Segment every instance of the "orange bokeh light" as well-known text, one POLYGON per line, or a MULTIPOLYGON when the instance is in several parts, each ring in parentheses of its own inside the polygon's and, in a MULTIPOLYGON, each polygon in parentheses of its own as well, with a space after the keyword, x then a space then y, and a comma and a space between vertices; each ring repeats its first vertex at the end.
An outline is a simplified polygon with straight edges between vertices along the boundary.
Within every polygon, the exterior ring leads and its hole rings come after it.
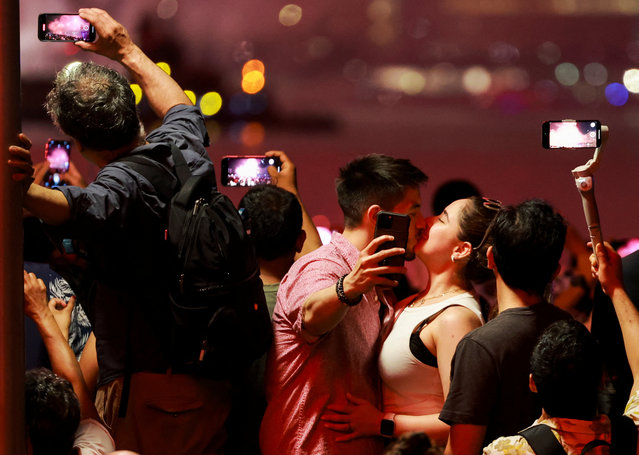
POLYGON ((261 61, 257 59, 253 59, 248 61, 244 64, 242 71, 242 76, 244 77, 249 73, 253 71, 257 71, 263 74, 265 73, 265 67, 262 61, 261 61))
POLYGON ((254 70, 249 72, 243 76, 242 83, 242 88, 245 93, 250 94, 255 94, 259 92, 264 88, 265 84, 265 79, 264 74, 259 71, 254 70))

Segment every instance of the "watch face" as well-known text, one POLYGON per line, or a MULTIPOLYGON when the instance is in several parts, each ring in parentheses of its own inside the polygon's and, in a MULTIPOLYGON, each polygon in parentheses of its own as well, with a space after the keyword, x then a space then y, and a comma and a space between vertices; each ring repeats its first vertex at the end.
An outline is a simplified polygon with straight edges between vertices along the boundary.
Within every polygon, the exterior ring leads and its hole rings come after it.
POLYGON ((393 437, 395 424, 394 420, 384 419, 382 419, 380 427, 380 432, 382 436, 389 437, 393 437))

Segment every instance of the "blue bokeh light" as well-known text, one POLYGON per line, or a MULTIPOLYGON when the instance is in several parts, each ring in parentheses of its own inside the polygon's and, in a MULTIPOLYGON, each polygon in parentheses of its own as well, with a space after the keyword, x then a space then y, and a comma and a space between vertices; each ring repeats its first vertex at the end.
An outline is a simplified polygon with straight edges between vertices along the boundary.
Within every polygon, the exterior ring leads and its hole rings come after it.
POLYGON ((623 84, 617 83, 611 83, 606 87, 605 91, 605 95, 609 103, 614 106, 621 106, 625 105, 628 100, 629 96, 629 92, 623 84))

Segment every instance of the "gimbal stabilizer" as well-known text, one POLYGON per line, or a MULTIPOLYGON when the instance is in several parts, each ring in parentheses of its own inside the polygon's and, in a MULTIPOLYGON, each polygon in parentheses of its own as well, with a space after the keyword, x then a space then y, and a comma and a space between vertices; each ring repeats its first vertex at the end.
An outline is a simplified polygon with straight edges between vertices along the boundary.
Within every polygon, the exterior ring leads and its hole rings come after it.
POLYGON ((579 166, 572 170, 572 175, 574 176, 576 185, 581 195, 584 212, 593 249, 595 251, 596 245, 602 242, 602 236, 594 190, 594 182, 593 175, 599 165, 602 150, 607 140, 609 131, 607 126, 602 125, 601 130, 602 134, 601 145, 595 149, 593 157, 585 165, 579 166))

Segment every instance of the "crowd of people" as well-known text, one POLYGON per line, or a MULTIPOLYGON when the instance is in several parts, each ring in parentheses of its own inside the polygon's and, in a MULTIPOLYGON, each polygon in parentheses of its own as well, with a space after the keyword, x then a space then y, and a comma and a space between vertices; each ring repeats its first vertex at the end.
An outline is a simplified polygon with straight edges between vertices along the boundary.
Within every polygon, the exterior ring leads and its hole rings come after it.
MULTIPOLYGON (((60 272, 52 278, 25 261, 24 307, 47 351, 50 369, 36 368, 25 373, 29 453, 84 454, 129 453, 152 454, 451 454, 455 455, 571 453, 636 453, 639 421, 639 316, 636 286, 626 291, 623 280, 636 275, 636 257, 624 263, 609 244, 599 244, 580 271, 582 294, 617 313, 607 324, 616 324, 624 343, 606 344, 607 329, 589 331, 590 326, 552 303, 552 289, 566 245, 567 226, 561 215, 547 202, 535 199, 508 206, 473 193, 451 196, 434 216, 423 217, 421 189, 429 177, 407 159, 375 154, 358 157, 339 168, 336 190, 345 225, 324 246, 297 190, 296 167, 284 151, 267 152, 281 162, 281 168, 268 167, 271 183, 248 190, 238 207, 255 250, 273 329, 273 341, 267 354, 239 373, 210 377, 195 373, 176 355, 186 336, 172 325, 169 257, 164 246, 165 219, 169 201, 144 177, 120 159, 132 155, 150 156, 171 175, 174 166, 170 145, 176 145, 193 174, 214 177, 204 119, 175 80, 157 66, 134 44, 125 28, 104 11, 92 8, 78 11, 99 33, 96 42, 77 42, 78 47, 118 61, 142 88, 153 110, 163 120, 161 126, 145 135, 128 80, 113 69, 87 62, 60 70, 45 103, 55 125, 74 140, 82 156, 101 168, 95 180, 87 185, 71 171, 68 183, 51 189, 39 184, 46 169, 32 163, 28 136, 19 134, 19 144, 9 147, 9 166, 23 190, 23 207, 39 229, 62 244, 64 260, 51 258, 60 251, 50 248, 37 260, 60 272), (383 261, 397 255, 421 261, 428 271, 428 283, 405 298, 394 291, 407 268, 383 261), (380 248, 394 237, 374 234, 380 211, 407 215, 410 221, 406 245, 380 248), (611 371, 600 346, 606 346, 627 364, 628 375, 604 376, 611 371), (605 384, 609 402, 627 404, 602 407, 600 385, 605 384), (56 296, 51 283, 71 290, 56 296), (593 291, 596 280, 602 289, 597 301, 593 291)), ((25 228, 25 247, 38 237, 25 228)), ((582 256, 589 246, 574 247, 582 256)))

